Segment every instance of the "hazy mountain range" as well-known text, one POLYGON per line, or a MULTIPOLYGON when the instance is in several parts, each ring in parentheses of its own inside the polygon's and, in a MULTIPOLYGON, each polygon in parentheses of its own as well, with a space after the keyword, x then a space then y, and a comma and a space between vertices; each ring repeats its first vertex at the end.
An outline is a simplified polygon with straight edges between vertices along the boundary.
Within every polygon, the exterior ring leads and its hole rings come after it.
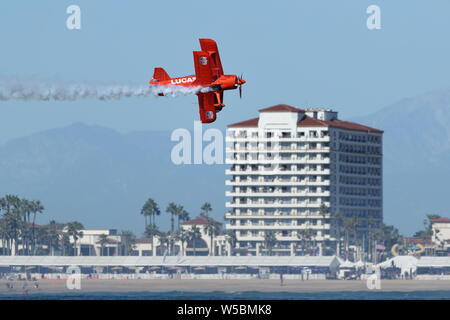
POLYGON ((440 90, 409 98, 403 99, 372 114, 355 120, 384 130, 384 206, 385 220, 389 223, 393 223, 404 232, 411 233, 422 226, 425 214, 434 213, 450 217, 450 90, 440 90))
MULTIPOLYGON (((143 219, 139 214, 140 208, 147 197, 152 197, 161 205, 163 218, 159 218, 164 228, 168 228, 168 217, 164 210, 170 200, 184 205, 193 217, 198 214, 200 205, 205 201, 212 202, 215 217, 221 220, 225 211, 225 165, 202 166, 194 165, 175 166, 170 159, 170 150, 177 143, 170 141, 170 132, 139 132, 123 134, 108 128, 77 123, 67 127, 49 130, 12 140, 0 146, 0 194, 13 193, 25 197, 42 200, 47 210, 39 221, 45 222, 52 218, 61 221, 78 220, 90 228, 103 227, 132 230, 138 233, 143 231, 143 219)), ((425 213, 436 213, 450 217, 449 207, 450 193, 449 183, 450 177, 450 90, 442 90, 402 100, 365 117, 353 119, 364 124, 385 130, 384 143, 384 209, 386 223, 395 224, 401 231, 410 234, 421 227, 425 213)))
POLYGON ((184 205, 192 216, 196 216, 202 203, 206 201, 212 203, 214 216, 221 220, 225 212, 224 199, 225 187, 223 165, 174 165, 170 159, 171 148, 178 142, 171 142, 169 132, 139 132, 123 134, 107 128, 77 123, 67 127, 49 130, 9 141, 0 147, 0 194, 13 193, 25 197, 42 200, 46 208, 45 214, 40 221, 45 222, 50 218, 60 221, 78 220, 90 228, 105 228, 130 229, 138 233, 142 233, 144 220, 140 213, 140 209, 147 198, 151 197, 160 204, 162 213, 160 220, 163 227, 168 228, 168 214, 164 212, 168 202, 172 201, 184 205))

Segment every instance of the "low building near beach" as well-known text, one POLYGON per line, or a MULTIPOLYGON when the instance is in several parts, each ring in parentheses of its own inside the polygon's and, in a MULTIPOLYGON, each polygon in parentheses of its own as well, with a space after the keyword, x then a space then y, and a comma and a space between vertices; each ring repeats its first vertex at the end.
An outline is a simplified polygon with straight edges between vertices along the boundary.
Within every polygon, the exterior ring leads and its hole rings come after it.
MULTIPOLYGON (((107 256, 122 255, 122 238, 120 234, 114 229, 84 229, 79 231, 84 235, 77 240, 74 255, 89 256, 107 256)), ((74 239, 70 236, 70 243, 74 244, 74 239)), ((66 227, 62 232, 67 232, 66 227)))
POLYGON ((431 239, 435 246, 436 251, 441 255, 450 255, 450 219, 444 217, 442 218, 434 219, 431 221, 432 233, 431 239))
POLYGON ((181 243, 180 239, 175 239, 173 243, 173 248, 174 252, 169 252, 170 249, 161 237, 157 235, 153 237, 137 238, 132 249, 132 255, 139 256, 160 256, 171 255, 194 256, 216 256, 231 255, 232 250, 230 244, 230 243, 225 235, 216 235, 212 237, 207 233, 208 218, 206 217, 200 216, 193 219, 186 221, 181 224, 181 229, 184 231, 192 231, 195 227, 199 232, 198 238, 190 239, 181 243))

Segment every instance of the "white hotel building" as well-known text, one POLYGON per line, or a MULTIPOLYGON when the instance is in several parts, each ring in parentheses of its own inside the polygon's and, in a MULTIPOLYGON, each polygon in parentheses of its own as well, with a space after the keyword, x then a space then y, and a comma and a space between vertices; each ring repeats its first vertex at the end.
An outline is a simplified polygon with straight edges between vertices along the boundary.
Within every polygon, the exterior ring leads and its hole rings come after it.
POLYGON ((275 245, 270 245, 272 254, 281 255, 302 255, 302 246, 307 229, 309 242, 313 249, 310 254, 332 254, 329 248, 336 249, 335 234, 332 216, 338 212, 348 215, 356 215, 363 218, 373 217, 382 222, 383 215, 382 188, 382 131, 352 122, 338 120, 337 111, 313 109, 303 110, 286 105, 278 105, 260 110, 260 117, 229 125, 227 132, 227 163, 231 165, 225 172, 230 177, 226 182, 228 189, 226 195, 232 199, 227 203, 226 228, 235 232, 237 253, 248 255, 266 255, 269 247, 265 241, 265 232, 272 232, 276 238, 275 245))

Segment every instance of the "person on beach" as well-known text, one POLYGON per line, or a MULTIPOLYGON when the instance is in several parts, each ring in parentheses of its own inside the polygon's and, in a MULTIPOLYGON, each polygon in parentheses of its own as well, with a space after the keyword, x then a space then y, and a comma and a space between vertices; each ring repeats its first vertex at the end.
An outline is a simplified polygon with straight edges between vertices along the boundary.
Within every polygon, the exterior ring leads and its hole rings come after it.
POLYGON ((283 275, 284 274, 280 273, 280 286, 283 286, 283 275))
POLYGON ((24 282, 22 286, 22 294, 27 295, 28 293, 29 292, 27 288, 28 286, 27 282, 24 282))

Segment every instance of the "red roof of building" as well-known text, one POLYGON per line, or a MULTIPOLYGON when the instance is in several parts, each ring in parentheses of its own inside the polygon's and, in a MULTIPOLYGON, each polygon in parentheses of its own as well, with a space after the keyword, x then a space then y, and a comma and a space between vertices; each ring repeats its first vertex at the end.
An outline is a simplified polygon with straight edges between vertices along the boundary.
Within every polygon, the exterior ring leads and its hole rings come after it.
MULTIPOLYGON (((370 132, 379 133, 383 133, 383 131, 378 129, 373 128, 360 124, 348 121, 337 120, 333 120, 327 121, 317 119, 307 116, 305 116, 302 120, 298 121, 297 126, 308 126, 315 127, 313 126, 330 127, 339 128, 349 130, 363 131, 370 132)), ((258 125, 259 118, 254 118, 248 120, 228 125, 228 127, 257 127, 258 125)))
MULTIPOLYGON (((34 227, 37 229, 44 227, 42 225, 34 224, 34 227)), ((31 229, 33 227, 33 223, 28 223, 28 225, 31 229)))
POLYGON ((258 125, 259 118, 255 118, 251 119, 244 121, 228 125, 228 127, 257 127, 258 125))
POLYGON ((280 104, 273 106, 258 110, 260 111, 258 112, 304 112, 304 110, 296 108, 292 106, 284 104, 280 104))
MULTIPOLYGON (((349 130, 364 131, 368 132, 383 133, 383 131, 378 129, 373 128, 360 124, 354 122, 338 120, 329 120, 327 121, 314 118, 305 115, 302 119, 298 121, 297 126, 321 126, 339 128, 349 130)), ((259 112, 304 112, 306 111, 289 105, 283 104, 279 104, 259 110, 259 112)), ((258 127, 259 118, 253 118, 242 122, 234 123, 227 126, 229 127, 258 127)))
POLYGON ((449 218, 441 217, 443 218, 434 219, 433 218, 432 223, 450 223, 450 219, 449 218))
POLYGON ((431 239, 431 235, 428 239, 426 239, 415 237, 405 237, 404 240, 406 243, 411 244, 411 243, 416 244, 420 244, 424 245, 433 243, 432 242, 431 239))
POLYGON ((204 225, 208 224, 208 219, 205 217, 198 217, 193 219, 182 223, 184 225, 204 225))
POLYGON ((367 126, 352 122, 348 121, 336 120, 332 120, 324 121, 326 120, 321 120, 307 116, 306 116, 296 124, 299 126, 319 126, 332 127, 344 129, 348 130, 365 131, 370 132, 383 133, 383 131, 378 129, 372 128, 367 126))

